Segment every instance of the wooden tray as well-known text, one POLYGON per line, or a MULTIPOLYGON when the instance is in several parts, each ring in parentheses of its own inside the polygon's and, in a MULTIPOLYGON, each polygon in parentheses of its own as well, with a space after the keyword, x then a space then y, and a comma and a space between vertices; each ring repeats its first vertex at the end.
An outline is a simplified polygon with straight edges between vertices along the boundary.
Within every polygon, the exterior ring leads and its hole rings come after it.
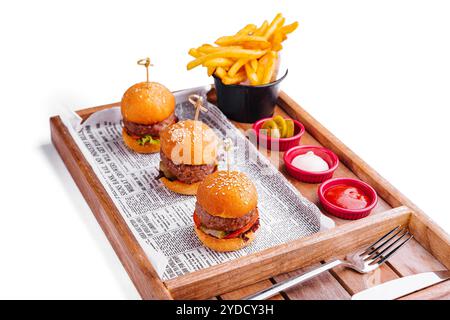
MULTIPOLYGON (((377 206, 369 217, 356 221, 347 221, 330 216, 337 224, 336 228, 325 231, 225 263, 165 281, 160 280, 154 269, 102 185, 58 116, 50 118, 51 137, 53 143, 141 296, 145 299, 204 299, 209 298, 238 299, 274 284, 335 257, 340 257, 372 241, 397 225, 408 225, 415 238, 387 263, 374 272, 364 275, 339 267, 297 287, 277 295, 271 299, 348 299, 355 293, 388 280, 425 271, 450 269, 450 237, 416 206, 341 142, 286 94, 281 92, 275 114, 287 115, 303 123, 307 131, 302 140, 302 144, 322 145, 334 151, 339 157, 341 162, 334 177, 356 177, 367 182, 374 187, 380 198, 377 206)), ((404 297, 406 299, 450 299, 450 280, 404 297)), ((297 189, 311 201, 318 204, 316 193, 317 185, 302 183, 285 174, 297 189)), ((120 105, 117 103, 77 111, 84 120, 94 112, 120 105)), ((235 123, 238 128, 248 129, 251 125, 235 123)))

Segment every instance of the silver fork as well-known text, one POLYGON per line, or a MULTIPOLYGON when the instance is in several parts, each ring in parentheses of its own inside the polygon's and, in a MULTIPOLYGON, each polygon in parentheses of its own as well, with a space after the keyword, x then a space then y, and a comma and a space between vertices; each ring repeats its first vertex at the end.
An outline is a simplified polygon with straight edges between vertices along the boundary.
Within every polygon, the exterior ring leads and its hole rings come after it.
POLYGON ((293 277, 245 298, 243 300, 263 300, 271 297, 280 292, 290 288, 337 266, 342 265, 352 269, 360 273, 367 273, 376 269, 385 262, 414 236, 404 227, 397 226, 368 247, 367 248, 347 256, 344 260, 337 259, 322 265, 319 267, 306 273, 293 277))

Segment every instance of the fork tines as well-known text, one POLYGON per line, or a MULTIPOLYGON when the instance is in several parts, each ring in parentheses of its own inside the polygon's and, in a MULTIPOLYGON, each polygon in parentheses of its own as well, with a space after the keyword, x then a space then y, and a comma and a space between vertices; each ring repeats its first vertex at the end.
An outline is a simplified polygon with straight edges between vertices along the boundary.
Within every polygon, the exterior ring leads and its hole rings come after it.
POLYGON ((373 265, 376 264, 380 265, 393 255, 393 254, 410 240, 414 237, 413 236, 406 227, 401 228, 400 226, 397 226, 375 242, 371 245, 363 252, 359 255, 363 257, 363 261, 368 262, 369 265, 373 265))

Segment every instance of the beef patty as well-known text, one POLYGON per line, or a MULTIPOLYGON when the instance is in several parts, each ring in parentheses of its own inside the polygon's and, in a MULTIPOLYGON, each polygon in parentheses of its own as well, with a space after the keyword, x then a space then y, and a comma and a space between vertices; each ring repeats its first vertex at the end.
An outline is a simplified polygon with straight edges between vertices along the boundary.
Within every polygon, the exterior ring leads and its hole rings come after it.
POLYGON ((173 112, 169 117, 160 122, 150 125, 141 124, 133 122, 128 121, 124 119, 123 121, 126 132, 130 135, 134 136, 138 136, 142 137, 146 135, 150 135, 153 137, 159 137, 159 132, 177 121, 177 118, 173 112))
POLYGON ((206 176, 214 172, 217 168, 217 164, 194 165, 190 165, 182 164, 178 165, 174 163, 161 151, 160 154, 162 164, 166 170, 167 170, 174 176, 179 180, 184 183, 191 184, 204 180, 206 176))
POLYGON ((209 215, 197 202, 195 211, 199 219, 204 226, 209 229, 231 232, 242 228, 250 222, 254 215, 258 213, 257 208, 253 209, 245 215, 239 218, 224 218, 216 216, 209 215))

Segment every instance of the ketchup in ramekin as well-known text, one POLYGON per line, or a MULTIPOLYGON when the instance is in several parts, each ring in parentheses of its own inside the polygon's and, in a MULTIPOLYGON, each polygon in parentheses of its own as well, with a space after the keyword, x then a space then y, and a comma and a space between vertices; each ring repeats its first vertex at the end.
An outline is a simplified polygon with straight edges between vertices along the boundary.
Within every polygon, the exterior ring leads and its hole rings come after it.
POLYGON ((376 206, 378 199, 376 192, 371 186, 361 180, 349 178, 335 178, 326 181, 319 186, 318 191, 318 196, 323 208, 329 213, 338 217, 351 220, 363 218, 370 214, 371 210, 376 206))
POLYGON ((362 189, 355 186, 343 185, 339 185, 333 186, 326 190, 323 196, 332 204, 345 209, 356 210, 363 209, 368 206, 370 201, 369 197, 362 189))

